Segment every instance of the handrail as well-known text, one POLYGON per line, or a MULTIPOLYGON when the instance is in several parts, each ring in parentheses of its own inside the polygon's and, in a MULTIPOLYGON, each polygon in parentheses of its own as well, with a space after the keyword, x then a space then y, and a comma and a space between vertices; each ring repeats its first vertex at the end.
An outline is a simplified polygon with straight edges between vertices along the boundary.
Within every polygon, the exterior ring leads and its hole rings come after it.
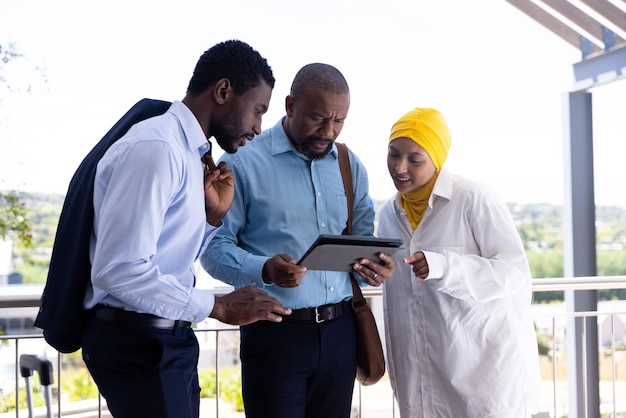
MULTIPOLYGON (((532 282, 532 292, 549 291, 578 290, 621 289, 626 288, 626 276, 587 276, 585 277, 553 278, 534 278, 532 282)), ((45 285, 10 285, 8 286, 2 286, 2 292, 0 295, 0 308, 31 307, 39 307, 40 297, 45 285)), ((382 287, 375 287, 367 286, 363 288, 364 296, 378 296, 382 295, 382 287)), ((223 286, 208 290, 216 295, 224 295, 232 291, 233 287, 223 286)))
POLYGON ((534 279, 532 287, 533 292, 546 291, 579 290, 621 289, 626 288, 626 276, 589 276, 585 277, 555 278, 534 279))

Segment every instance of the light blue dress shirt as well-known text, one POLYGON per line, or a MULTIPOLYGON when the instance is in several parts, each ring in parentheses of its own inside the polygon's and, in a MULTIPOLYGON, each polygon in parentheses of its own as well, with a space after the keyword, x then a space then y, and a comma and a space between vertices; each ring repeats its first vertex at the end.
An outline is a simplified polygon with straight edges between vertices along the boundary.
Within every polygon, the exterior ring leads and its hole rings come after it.
MULTIPOLYGON (((236 188, 234 201, 224 220, 224 225, 209 244, 206 251, 200 258, 202 265, 211 276, 237 288, 252 285, 263 289, 292 309, 318 306, 348 299, 353 295, 348 273, 309 270, 297 288, 282 288, 276 285, 266 285, 262 279, 262 269, 265 262, 275 254, 287 253, 297 261, 320 234, 341 235, 347 225, 347 200, 338 164, 336 145, 325 158, 313 160, 297 152, 284 131, 281 120, 273 127, 265 131, 234 154, 224 154, 221 159, 234 171, 236 188)), ((373 236, 375 214, 372 200, 368 193, 368 180, 365 168, 357 157, 350 151, 355 197, 353 213, 353 235, 373 236)))
POLYGON ((99 303, 134 311, 153 314, 161 317, 198 322, 207 317, 213 309, 214 298, 210 291, 195 289, 195 273, 193 264, 218 229, 206 223, 202 155, 211 148, 195 116, 183 103, 176 100, 165 114, 141 122, 133 126, 127 134, 110 147, 98 164, 94 186, 94 226, 90 243, 90 254, 92 265, 91 284, 86 292, 85 307, 88 309, 99 303))

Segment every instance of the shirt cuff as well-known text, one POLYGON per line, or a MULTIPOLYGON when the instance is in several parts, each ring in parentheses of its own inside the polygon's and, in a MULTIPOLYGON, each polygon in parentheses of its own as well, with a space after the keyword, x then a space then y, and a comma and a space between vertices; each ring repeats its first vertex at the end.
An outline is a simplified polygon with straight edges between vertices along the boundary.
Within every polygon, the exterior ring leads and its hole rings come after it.
POLYGON ((180 319, 195 323, 200 322, 208 318, 214 307, 215 303, 215 296, 211 290, 193 288, 189 304, 183 313, 183 317, 180 319))
POLYGON ((245 268, 241 270, 243 282, 248 284, 259 288, 263 288, 267 286, 271 286, 273 284, 267 284, 263 281, 262 274, 263 267, 269 258, 270 257, 250 254, 249 253, 244 262, 245 268))
POLYGON ((434 279, 442 279, 445 273, 446 259, 444 255, 437 253, 426 251, 423 252, 427 262, 429 270, 429 273, 425 280, 434 279))

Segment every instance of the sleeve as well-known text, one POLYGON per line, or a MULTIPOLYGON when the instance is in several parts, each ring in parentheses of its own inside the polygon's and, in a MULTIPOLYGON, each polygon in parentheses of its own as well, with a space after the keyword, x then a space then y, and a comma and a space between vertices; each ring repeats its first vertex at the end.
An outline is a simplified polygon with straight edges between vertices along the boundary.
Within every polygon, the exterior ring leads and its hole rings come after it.
MULTIPOLYGON (((531 275, 522 242, 506 204, 495 193, 484 189, 477 197, 468 220, 470 230, 458 233, 466 235, 459 241, 474 242, 478 249, 477 253, 459 251, 459 249, 445 249, 440 252, 424 251, 429 267, 429 275, 426 280, 438 281, 439 290, 457 298, 479 301, 487 301, 510 297, 526 288, 530 289, 531 275)), ((470 248, 469 244, 461 248, 470 248)))
MULTIPOLYGON (((190 290, 172 275, 164 273, 154 261, 165 216, 173 197, 181 188, 182 162, 167 143, 155 141, 144 141, 118 151, 117 163, 113 165, 104 164, 97 168, 100 172, 96 179, 94 198, 102 201, 96 206, 94 225, 97 238, 93 259, 92 281, 98 287, 126 304, 148 312, 159 313, 165 317, 202 319, 209 315, 213 306, 209 292, 197 289, 190 290)), ((212 228, 205 228, 205 240, 212 232, 212 228)))

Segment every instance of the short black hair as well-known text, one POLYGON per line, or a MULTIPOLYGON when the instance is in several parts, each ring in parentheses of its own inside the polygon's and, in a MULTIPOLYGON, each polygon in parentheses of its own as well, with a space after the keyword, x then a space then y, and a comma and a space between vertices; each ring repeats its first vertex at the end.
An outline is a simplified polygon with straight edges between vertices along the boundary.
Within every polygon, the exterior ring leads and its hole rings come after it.
POLYGON ((236 94, 240 95, 259 85, 262 79, 273 89, 275 81, 272 70, 265 59, 259 53, 246 43, 238 40, 230 40, 215 45, 203 53, 196 65, 187 89, 187 94, 196 95, 200 94, 213 85, 219 80, 225 78, 229 80, 236 94))
POLYGON ((290 94, 295 99, 306 94, 311 90, 320 90, 330 92, 336 94, 349 94, 349 88, 346 80, 341 72, 336 68, 330 65, 321 63, 313 63, 304 66, 299 70, 294 79, 291 87, 290 94))

